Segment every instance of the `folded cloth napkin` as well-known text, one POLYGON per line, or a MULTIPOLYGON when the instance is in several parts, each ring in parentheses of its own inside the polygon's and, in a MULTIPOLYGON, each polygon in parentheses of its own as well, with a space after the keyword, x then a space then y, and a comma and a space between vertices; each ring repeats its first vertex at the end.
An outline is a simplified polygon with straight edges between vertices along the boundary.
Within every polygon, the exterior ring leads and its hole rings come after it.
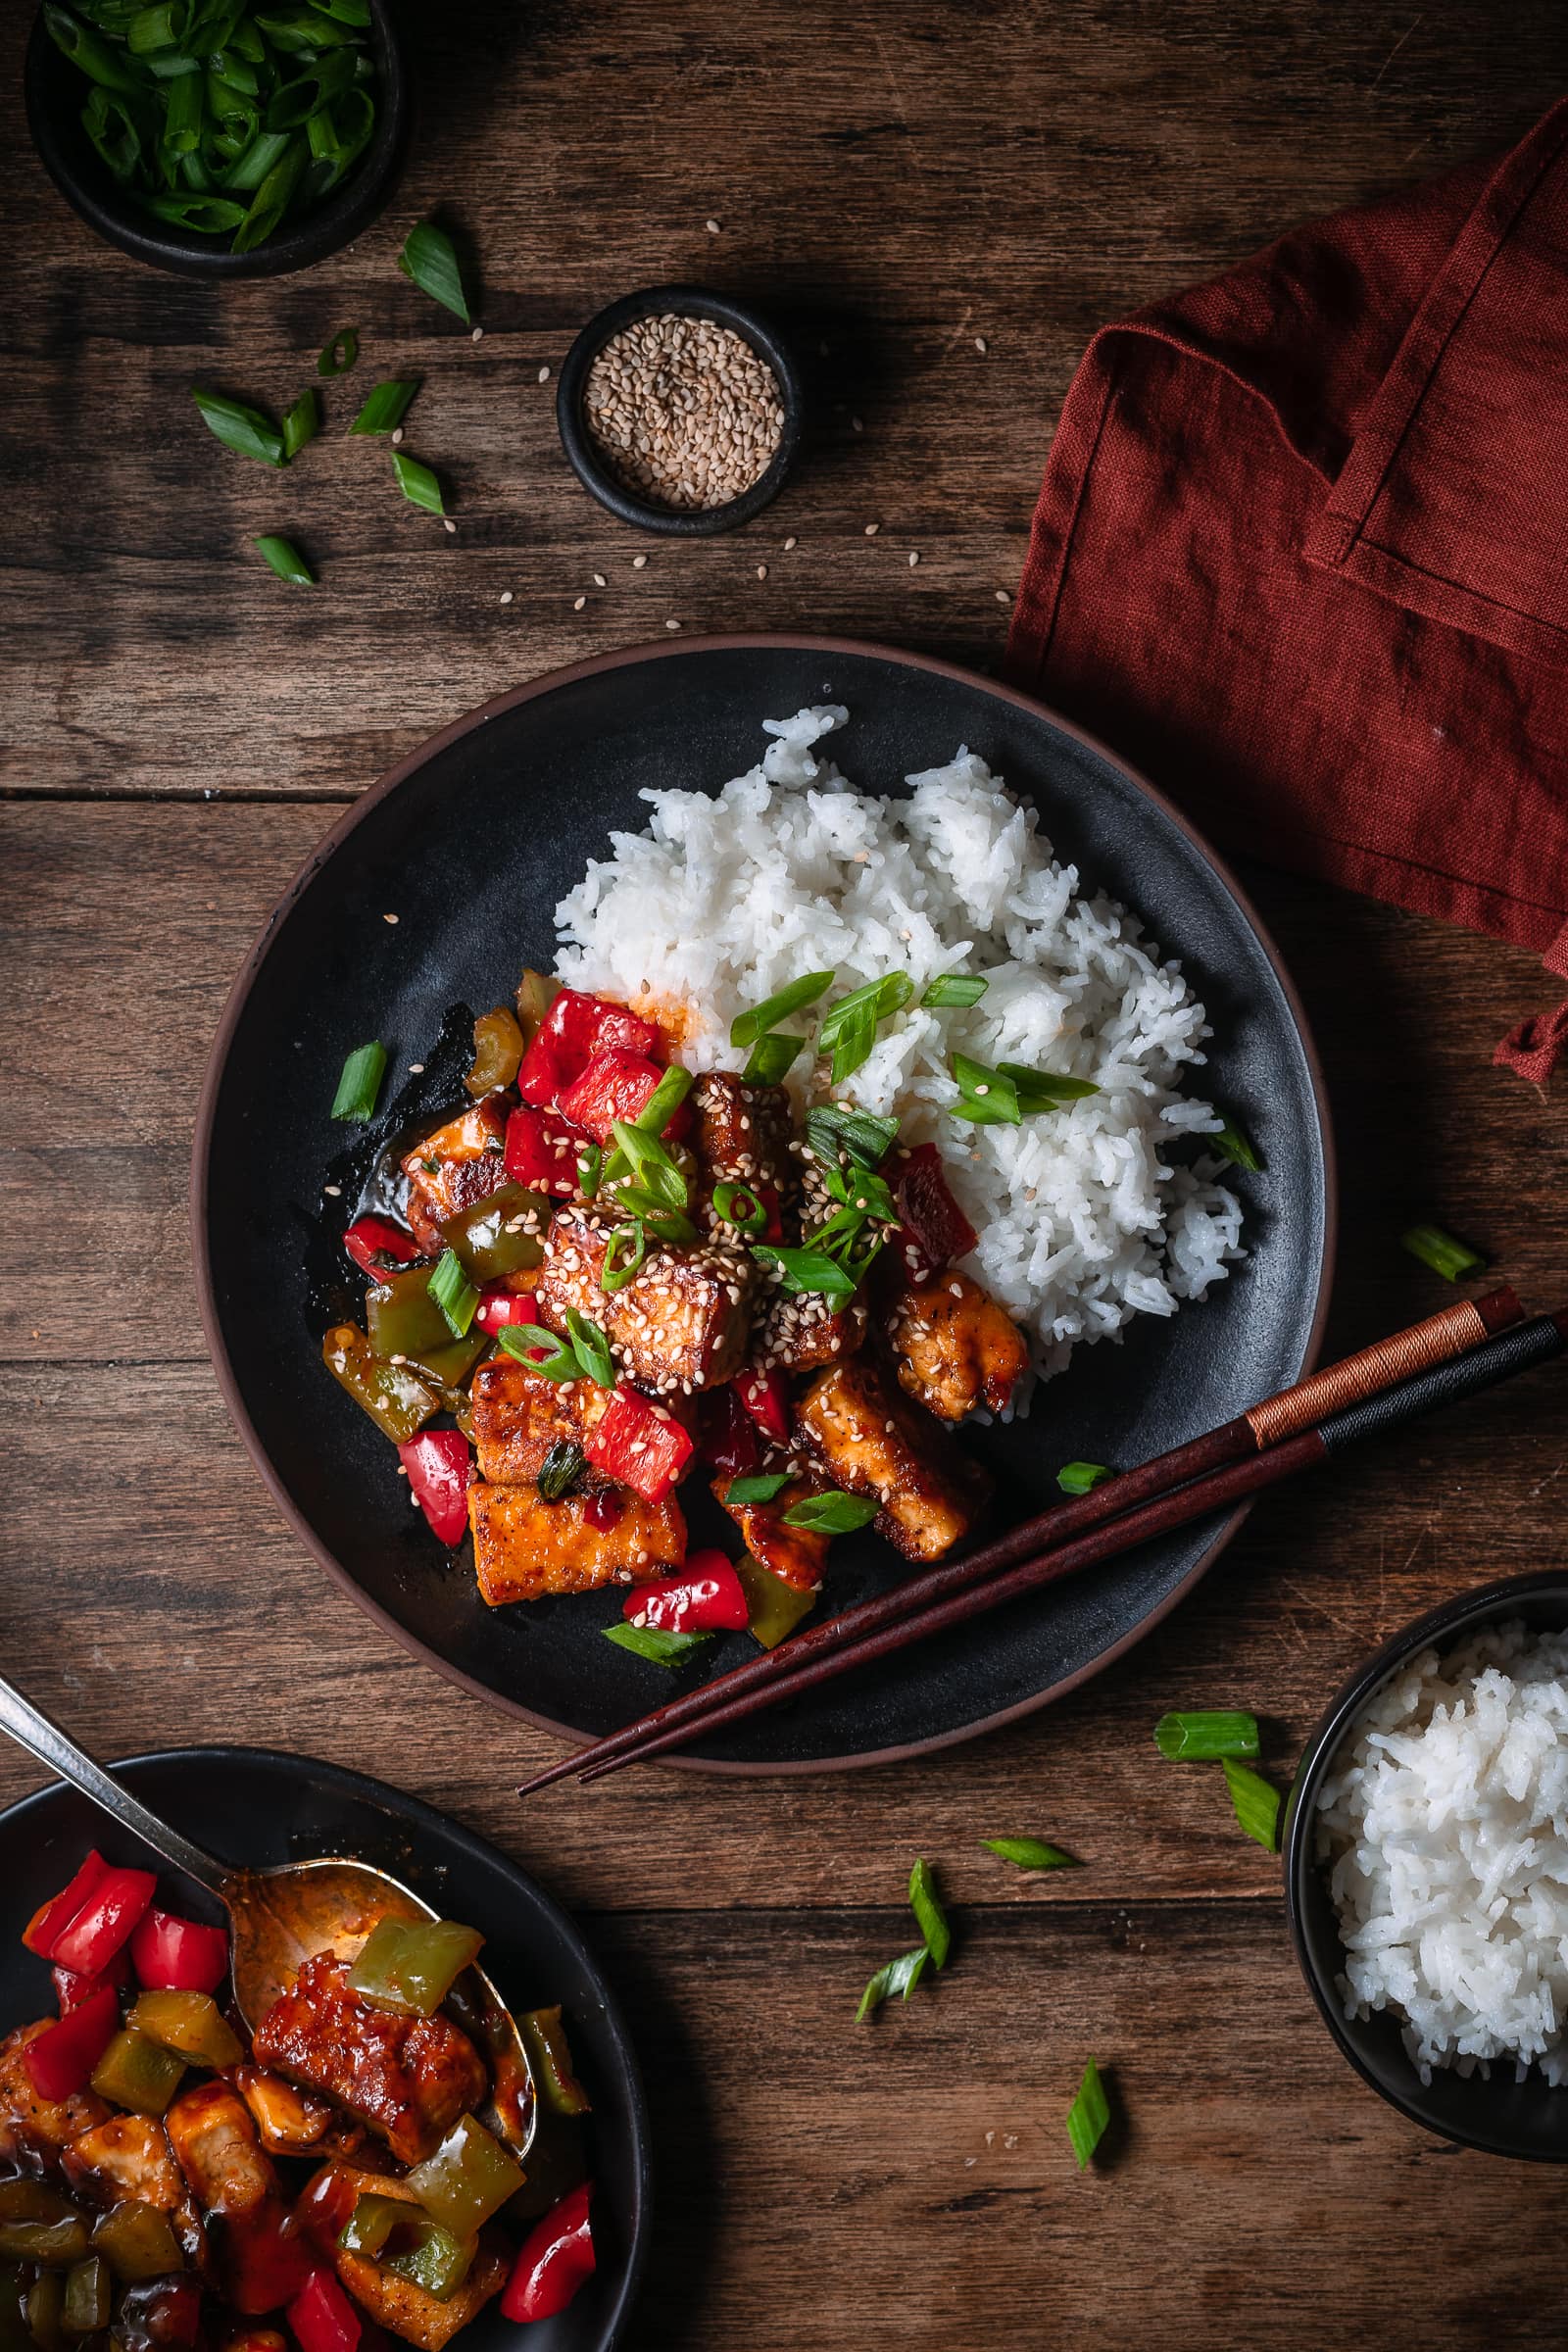
MULTIPOLYGON (((1222 844, 1529 947, 1568 977, 1568 100, 1562 102, 1503 160, 1295 231, 1227 276, 1098 332, 1073 378, 1050 457, 1008 644, 1008 674, 1141 764, 1222 844)), ((1495 1058, 1543 1081, 1568 1047, 1567 1004, 1515 1029, 1495 1058)))

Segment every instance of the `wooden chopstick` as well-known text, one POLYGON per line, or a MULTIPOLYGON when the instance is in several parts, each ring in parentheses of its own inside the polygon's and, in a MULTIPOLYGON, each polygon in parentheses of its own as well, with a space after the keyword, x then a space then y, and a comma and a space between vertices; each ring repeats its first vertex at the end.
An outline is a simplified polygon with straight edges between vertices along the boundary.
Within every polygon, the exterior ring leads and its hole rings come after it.
POLYGON ((977 1587, 1022 1560, 1116 1522, 1197 1478, 1273 1450, 1328 1414, 1382 1394, 1398 1382, 1458 1357, 1523 1319, 1523 1307, 1506 1286, 1477 1301, 1463 1301, 1306 1378, 1236 1418, 1018 1526, 961 1559, 942 1563, 814 1627, 600 1740, 570 1752, 523 1785, 518 1793, 528 1795, 573 1773, 598 1778, 601 1771, 698 1737, 721 1717, 729 1722, 755 1692, 758 1708, 782 1701, 828 1658, 859 1663, 862 1644, 977 1587))

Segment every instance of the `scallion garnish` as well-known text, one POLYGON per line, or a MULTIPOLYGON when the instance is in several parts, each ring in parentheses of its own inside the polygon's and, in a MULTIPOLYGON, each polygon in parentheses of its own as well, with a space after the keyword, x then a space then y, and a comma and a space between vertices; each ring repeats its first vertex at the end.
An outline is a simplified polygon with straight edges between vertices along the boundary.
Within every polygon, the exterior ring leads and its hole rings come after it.
POLYGON ((772 1500, 789 1481, 791 1474, 788 1470, 730 1478, 724 1494, 724 1504, 765 1503, 772 1500))
POLYGON ((809 1041, 803 1035, 774 1031, 758 1038, 749 1055, 742 1074, 748 1083, 774 1085, 780 1083, 809 1041))
POLYGON ((783 1020, 815 1001, 831 984, 835 976, 832 970, 808 973, 762 1001, 760 1004, 736 1017, 730 1029, 730 1044, 736 1048, 749 1046, 783 1020))
POLYGON ((284 461, 292 459, 319 430, 320 415, 318 401, 314 388, 307 388, 285 414, 282 422, 282 440, 284 461))
POLYGON ((565 1314, 568 1332, 583 1371, 600 1387, 610 1389, 615 1387, 615 1372, 608 1339, 602 1327, 575 1308, 567 1308, 565 1314))
POLYGON ((933 1875, 922 1857, 916 1860, 909 1879, 908 1899, 933 1963, 939 1971, 945 1966, 951 1946, 951 1929, 939 1900, 933 1875))
POLYGON ((1433 1270, 1450 1281, 1455 1281, 1485 1265, 1485 1257, 1436 1225, 1416 1225, 1400 1235, 1400 1247, 1433 1270))
POLYGON ((1153 1736, 1157 1751, 1168 1760, 1215 1760, 1227 1757, 1256 1757, 1260 1751, 1258 1726, 1254 1715, 1244 1711, 1213 1710, 1166 1713, 1156 1724, 1153 1736))
POLYGON ((439 480, 429 467, 399 450, 392 451, 393 470, 407 500, 427 512, 444 516, 446 512, 439 480))
POLYGON ((535 1482, 539 1496, 550 1503, 564 1499, 576 1484, 586 1466, 587 1457, 581 1446, 571 1440, 562 1439, 552 1445, 539 1468, 535 1482))
POLYGON ((1007 1060, 992 1068, 956 1052, 952 1057, 952 1073, 960 1090, 959 1102, 950 1107, 950 1115, 976 1124, 1019 1124, 1021 1120, 1066 1102, 1100 1094, 1095 1083, 1065 1075, 1039 1071, 1007 1060))
POLYGON ((806 1120, 807 1139, 812 1152, 819 1160, 830 1163, 843 1154, 869 1170, 878 1168, 898 1135, 898 1121, 831 1104, 808 1110, 806 1120))
POLYGON ((629 1221, 616 1226, 609 1237, 599 1274, 600 1288, 612 1295, 625 1287, 640 1269, 646 1256, 647 1233, 641 1222, 629 1221))
POLYGON ((348 371, 355 366, 359 351, 358 329, 350 328, 339 332, 323 349, 318 358, 318 373, 322 376, 334 376, 348 371))
POLYGON ((578 1193, 583 1202, 590 1202, 596 1198, 602 1179, 605 1152, 599 1145, 590 1143, 581 1148, 577 1155, 576 1170, 578 1193))
POLYGON ((857 2023, 862 2022, 887 1999, 898 1993, 906 2001, 921 1976, 930 1957, 927 1945, 922 1945, 886 1964, 874 1974, 865 1986, 857 2013, 857 2023))
POLYGON ((1056 1483, 1063 1493, 1074 1495, 1082 1495, 1113 1477, 1114 1473, 1108 1466, 1081 1461, 1074 1461, 1062 1466, 1056 1474, 1056 1483))
POLYGON ((986 976, 954 974, 939 976, 930 982, 920 997, 920 1007, 932 1009, 968 1008, 977 1004, 986 993, 989 985, 986 976))
POLYGON ((898 1210, 891 1192, 883 1179, 871 1170, 855 1163, 848 1173, 835 1165, 824 1170, 824 1182, 831 1195, 858 1216, 898 1223, 898 1210))
POLYGON ((1208 1146, 1223 1163, 1236 1165, 1251 1173, 1261 1173, 1265 1164, 1255 1147, 1243 1129, 1227 1116, 1218 1133, 1207 1139, 1208 1146))
POLYGON ((260 411, 217 393, 193 385, 190 395, 213 434, 231 451, 278 468, 285 463, 282 430, 260 411))
POLYGON ((371 390, 350 428, 350 433, 357 435, 375 435, 393 432, 401 422, 418 389, 419 379, 385 379, 371 390))
POLYGON ((649 1100, 629 1125, 642 1134, 662 1137, 671 1118, 689 1092, 694 1081, 692 1072, 681 1065, 671 1064, 662 1074, 649 1100))
POLYGON ((1276 1790, 1249 1766, 1224 1755, 1221 1761, 1237 1821, 1246 1834, 1271 1853, 1278 1850, 1278 1821, 1281 1801, 1276 1790))
POLYGON ((574 1346, 543 1325, 504 1325, 496 1335, 499 1348, 542 1378, 559 1383, 576 1380, 581 1376, 581 1368, 574 1346))
POLYGON ((764 1232, 768 1222, 768 1210, 749 1186, 736 1182, 724 1182, 716 1186, 712 1198, 714 1210, 723 1221, 743 1234, 749 1236, 764 1232))
POLYGON ((682 1662, 711 1640, 711 1636, 637 1626, 623 1621, 603 1628, 605 1638, 619 1646, 650 1661, 671 1668, 682 1662))
POLYGON ((255 538, 254 546, 277 576, 293 585, 316 585, 315 575, 290 540, 277 534, 266 534, 255 538))
POLYGON ((398 258, 398 269, 431 298, 469 325, 470 314, 456 251, 450 236, 427 220, 411 229, 398 258))
POLYGON ((686 1179, 660 1136, 637 1124, 617 1119, 611 1124, 615 1148, 605 1164, 601 1182, 608 1186, 620 1185, 628 1176, 662 1207, 682 1210, 689 1202, 686 1179))
POLYGON ((851 1533, 866 1525, 876 1517, 881 1505, 876 1499, 834 1491, 806 1497, 784 1514, 783 1524, 808 1532, 830 1535, 851 1533))
POLYGON ((858 1281, 825 1250, 808 1248, 790 1248, 769 1244, 753 1244, 750 1252, 766 1266, 776 1267, 785 1289, 795 1293, 819 1293, 837 1303, 845 1303, 854 1296, 858 1281))
POLYGON ((470 1328, 479 1298, 479 1292, 467 1279, 455 1250, 447 1247, 431 1272, 426 1287, 456 1338, 465 1338, 470 1328))
POLYGON ((383 1044, 374 1041, 351 1052, 345 1061, 329 1115, 336 1120, 365 1122, 371 1119, 389 1056, 383 1044))
POLYGON ((629 1183, 619 1183, 613 1190, 613 1205, 627 1209, 649 1234, 661 1242, 677 1245, 688 1245, 698 1241, 697 1227, 684 1212, 667 1205, 654 1194, 629 1183))
POLYGON ((840 1085, 865 1062, 873 1049, 878 1022, 905 1006, 913 993, 913 984, 906 973, 896 972, 848 994, 829 1009, 819 1027, 816 1046, 817 1054, 832 1053, 831 1084, 840 1085))
POLYGON ((1022 1870, 1030 1871, 1081 1866, 1076 1858, 1053 1844, 1031 1838, 1004 1838, 981 1840, 983 1847, 1022 1870))
POLYGON ((1066 2120, 1068 2136, 1080 2170, 1086 2169, 1110 2120, 1109 2105, 1096 2061, 1092 2058, 1086 2065, 1080 2084, 1066 2120))

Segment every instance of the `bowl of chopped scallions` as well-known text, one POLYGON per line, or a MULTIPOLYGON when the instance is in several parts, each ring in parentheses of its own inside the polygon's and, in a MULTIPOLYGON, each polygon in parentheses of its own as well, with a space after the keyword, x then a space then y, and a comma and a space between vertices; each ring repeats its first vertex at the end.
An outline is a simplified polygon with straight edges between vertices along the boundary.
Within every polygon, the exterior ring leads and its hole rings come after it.
POLYGON ((24 68, 27 114, 35 147, 61 194, 98 234, 135 258, 187 274, 221 278, 278 274, 308 267, 351 241, 382 209, 401 172, 410 124, 408 79, 388 0, 45 0, 34 21, 24 68))

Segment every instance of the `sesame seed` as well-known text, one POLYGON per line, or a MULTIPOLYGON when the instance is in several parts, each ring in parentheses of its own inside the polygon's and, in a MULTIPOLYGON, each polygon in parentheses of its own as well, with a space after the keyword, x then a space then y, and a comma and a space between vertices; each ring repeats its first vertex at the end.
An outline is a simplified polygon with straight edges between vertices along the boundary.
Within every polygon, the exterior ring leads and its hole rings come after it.
POLYGON ((342 1187, 331 1184, 325 1184, 322 1188, 324 1194, 332 1198, 341 1198, 342 1187))
POLYGON ((445 517, 443 527, 448 533, 455 535, 458 527, 456 521, 449 517, 445 517))
POLYGON ((393 912, 385 912, 382 919, 388 924, 393 926, 397 925, 400 919, 398 915, 393 912))
POLYGON ((541 384, 546 383, 550 378, 551 371, 549 366, 544 366, 539 368, 537 381, 541 384))
POLYGON ((606 575, 596 571, 592 576, 593 585, 602 589, 608 585, 606 575))
POLYGON ((785 552, 793 551, 798 545, 798 535, 791 535, 784 540, 783 547, 785 552))
POLYGON ((682 623, 677 619, 670 618, 666 620, 664 624, 667 631, 674 632, 680 630, 682 623))
POLYGON ((720 223, 716 219, 709 218, 705 223, 708 234, 720 234, 720 223))
POLYGON ((868 537, 877 535, 880 525, 875 521, 864 526, 864 535, 868 537))
POLYGON ((912 568, 918 565, 920 559, 918 551, 910 551, 907 558, 908 567, 912 568))
POLYGON ((983 1097, 988 1095, 990 1090, 988 1084, 982 1083, 975 1088, 975 1092, 978 1096, 983 1097))
POLYGON ((476 343, 482 339, 484 331, 482 326, 475 325, 471 332, 471 340, 476 343))
POLYGON ((648 560, 646 555, 638 555, 632 559, 632 567, 639 570, 646 567, 648 560))
POLYGON ((975 336, 974 343, 976 351, 983 356, 988 352, 988 344, 985 336, 975 336))
POLYGON ((404 438, 404 429, 400 426, 393 429, 391 440, 394 446, 400 445, 404 438))
POLYGON ((514 602, 514 592, 509 590, 501 593, 499 601, 502 606, 508 606, 514 602))
POLYGON ((581 595, 574 600, 573 607, 574 611, 582 611, 585 607, 587 600, 586 595, 581 595))
POLYGON ((424 1070, 425 1066, 422 1062, 416 1062, 408 1065, 410 1074, 422 1074, 424 1070))
POLYGON ((1010 605, 1011 600, 1010 595, 1007 591, 1000 589, 995 592, 996 601, 1003 606, 1010 605))
POLYGON ((757 577, 760 580, 765 580, 768 573, 768 568, 765 563, 763 564, 759 564, 757 567, 757 577))
POLYGON ((864 428, 862 419, 858 416, 852 416, 851 421, 853 431, 857 434, 862 433, 864 428))

